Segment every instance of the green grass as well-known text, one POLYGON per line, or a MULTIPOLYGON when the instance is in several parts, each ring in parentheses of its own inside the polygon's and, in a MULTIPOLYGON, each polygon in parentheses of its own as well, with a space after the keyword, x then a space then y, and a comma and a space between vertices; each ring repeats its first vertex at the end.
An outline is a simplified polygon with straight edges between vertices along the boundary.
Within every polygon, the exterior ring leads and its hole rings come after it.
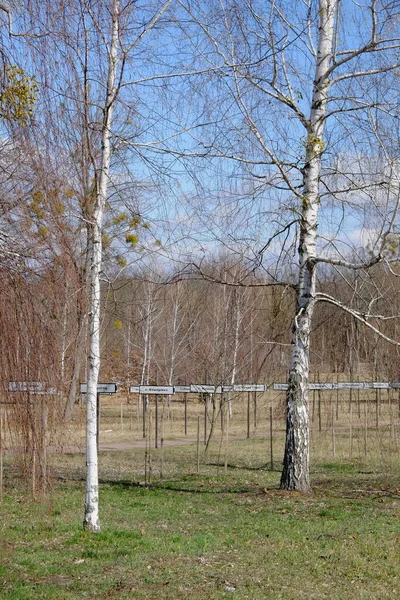
POLYGON ((54 486, 46 499, 35 503, 26 499, 22 482, 7 471, 7 489, 0 510, 0 600, 145 599, 214 599, 231 598, 255 600, 278 599, 393 599, 400 595, 399 563, 400 559, 400 471, 395 468, 381 474, 375 465, 328 461, 313 465, 313 493, 307 496, 279 491, 279 472, 268 472, 263 458, 264 444, 258 440, 232 443, 227 476, 218 464, 218 446, 212 447, 209 456, 210 465, 202 465, 200 475, 184 473, 181 464, 196 451, 193 447, 168 448, 167 477, 162 483, 157 476, 159 453, 154 453, 153 484, 147 489, 142 484, 143 451, 102 454, 100 504, 102 532, 94 535, 82 530, 84 489, 82 457, 53 457, 54 486))

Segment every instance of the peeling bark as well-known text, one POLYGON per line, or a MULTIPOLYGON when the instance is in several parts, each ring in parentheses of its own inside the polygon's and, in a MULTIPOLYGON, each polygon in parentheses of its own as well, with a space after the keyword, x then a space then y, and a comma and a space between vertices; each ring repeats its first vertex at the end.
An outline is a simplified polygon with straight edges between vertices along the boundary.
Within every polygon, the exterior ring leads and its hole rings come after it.
POLYGON ((318 47, 307 140, 305 163, 303 174, 303 193, 301 211, 300 236, 298 252, 299 258, 299 275, 297 288, 296 309, 292 332, 291 355, 288 382, 285 453, 283 470, 280 483, 282 489, 306 492, 310 491, 309 472, 309 418, 308 395, 309 359, 309 347, 312 317, 315 304, 316 249, 319 205, 320 207, 319 184, 321 169, 321 156, 323 149, 323 137, 328 94, 330 85, 329 70, 331 64, 334 39, 334 26, 337 9, 337 0, 320 0, 318 47))
POLYGON ((90 290, 89 337, 89 353, 87 381, 86 452, 87 467, 86 496, 83 526, 93 532, 100 532, 99 505, 97 427, 97 388, 100 366, 100 277, 102 258, 102 241, 101 237, 104 207, 106 202, 109 178, 111 151, 111 129, 114 103, 116 94, 116 80, 118 60, 119 26, 119 0, 113 0, 112 7, 112 30, 109 54, 107 86, 102 127, 102 143, 101 166, 97 175, 97 190, 93 218, 90 228, 90 268, 89 272, 90 290))

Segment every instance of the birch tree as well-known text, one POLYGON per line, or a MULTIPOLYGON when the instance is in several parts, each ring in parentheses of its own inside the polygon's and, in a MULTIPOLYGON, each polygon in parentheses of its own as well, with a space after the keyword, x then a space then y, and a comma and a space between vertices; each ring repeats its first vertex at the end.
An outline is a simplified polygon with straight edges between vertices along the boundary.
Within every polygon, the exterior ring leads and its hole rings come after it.
POLYGON ((219 240, 233 248, 235 238, 242 249, 246 245, 248 261, 253 261, 255 272, 262 271, 269 279, 268 285, 292 286, 296 299, 292 328, 291 352, 288 376, 286 442, 281 488, 306 492, 310 489, 308 385, 310 340, 316 303, 324 301, 347 313, 388 340, 378 322, 386 317, 373 309, 379 294, 361 311, 348 307, 345 301, 317 290, 317 273, 333 269, 345 280, 349 272, 370 269, 379 262, 391 270, 390 238, 396 231, 399 195, 398 140, 390 132, 397 131, 398 52, 400 45, 399 10, 393 3, 370 0, 362 3, 333 0, 306 1, 298 3, 272 0, 265 2, 229 1, 187 4, 182 0, 181 5, 197 34, 193 46, 199 58, 195 78, 200 79, 206 70, 213 87, 196 83, 198 118, 206 112, 208 121, 191 132, 193 153, 200 165, 205 154, 209 165, 213 159, 220 186, 224 178, 228 182, 224 192, 212 188, 212 180, 205 181, 209 202, 202 205, 202 222, 229 224, 218 229, 219 240), (234 176, 242 189, 232 187, 232 161, 237 165, 234 176), (369 243, 361 242, 361 231, 371 234, 369 243), (360 234, 359 243, 354 243, 357 230, 360 234), (228 207, 234 203, 234 213, 228 207))
POLYGON ((124 64, 129 54, 139 41, 141 37, 152 29, 168 7, 169 1, 160 8, 145 27, 141 35, 121 50, 120 23, 122 16, 119 0, 113 0, 111 9, 112 13, 111 28, 108 49, 108 69, 101 127, 101 142, 100 167, 96 174, 96 193, 93 214, 93 219, 91 224, 92 234, 89 241, 90 271, 90 301, 91 309, 89 315, 89 362, 87 376, 87 479, 84 525, 92 531, 100 531, 100 525, 98 507, 98 491, 97 428, 96 405, 97 388, 100 366, 100 277, 102 261, 102 232, 103 214, 107 199, 108 182, 110 177, 111 143, 113 120, 113 113, 123 74, 124 64))
MULTIPOLYGON (((112 0, 105 2, 89 2, 78 0, 63 4, 45 3, 30 3, 31 47, 36 64, 41 64, 42 86, 51 91, 44 101, 56 103, 60 116, 64 119, 70 118, 68 132, 78 130, 81 139, 72 140, 73 136, 55 136, 47 142, 53 152, 61 152, 75 162, 77 178, 82 177, 82 190, 77 218, 82 222, 82 230, 87 232, 87 274, 89 293, 88 310, 87 427, 87 472, 84 526, 93 532, 100 531, 98 475, 96 400, 100 366, 100 281, 104 273, 104 248, 107 240, 104 232, 105 214, 109 207, 111 191, 115 194, 116 185, 129 170, 120 161, 119 172, 113 174, 112 157, 135 149, 135 134, 140 128, 135 109, 139 100, 135 85, 139 79, 143 85, 151 80, 152 70, 144 58, 150 51, 156 54, 149 43, 144 49, 143 44, 149 33, 156 31, 156 26, 170 5, 171 0, 150 5, 112 0), (40 49, 35 41, 40 36, 40 49), (55 68, 47 68, 47 61, 55 68)), ((57 120, 55 105, 42 117, 50 123, 57 120)), ((125 239, 133 245, 137 238, 132 234, 125 239)), ((138 169, 143 177, 143 165, 138 169)), ((135 178, 129 173, 131 181, 135 178)))
POLYGON ((84 516, 84 526, 93 532, 100 531, 98 488, 97 423, 97 389, 100 367, 100 277, 102 261, 102 232, 103 214, 106 202, 111 158, 111 131, 113 120, 113 113, 117 89, 117 70, 120 59, 118 55, 120 6, 118 0, 114 0, 112 4, 112 15, 111 34, 108 51, 108 66, 107 81, 105 93, 106 97, 103 106, 103 117, 101 127, 101 155, 99 169, 96 173, 96 182, 94 208, 90 225, 89 250, 90 311, 89 316, 89 355, 87 375, 87 443, 86 455, 87 465, 86 498, 84 516))

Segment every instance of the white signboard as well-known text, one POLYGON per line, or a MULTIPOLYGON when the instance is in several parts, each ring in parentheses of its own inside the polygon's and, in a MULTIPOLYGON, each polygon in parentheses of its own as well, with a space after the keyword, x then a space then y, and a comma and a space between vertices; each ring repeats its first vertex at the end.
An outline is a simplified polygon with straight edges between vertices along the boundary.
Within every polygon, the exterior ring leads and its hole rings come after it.
POLYGON ((175 393, 190 393, 191 389, 190 390, 190 386, 180 385, 176 386, 174 386, 175 393))
POLYGON ((140 386, 140 394, 159 395, 173 395, 174 393, 174 387, 172 386, 140 386))
POLYGON ((216 388, 212 385, 202 384, 192 384, 190 387, 191 392, 198 393, 215 393, 216 388))
POLYGON ((232 391, 237 392, 265 392, 268 387, 267 385, 263 384, 238 384, 233 386, 234 390, 232 391))
MULTIPOLYGON (((117 385, 114 383, 98 383, 97 386, 97 394, 109 394, 116 393, 117 391, 117 385)), ((80 389, 81 393, 86 394, 87 392, 87 383, 85 383, 80 385, 80 389)))
POLYGON ((288 384, 286 383, 274 383, 273 385, 273 389, 279 391, 286 391, 288 388, 288 384))
MULTIPOLYGON (((390 384, 385 382, 373 382, 369 385, 373 388, 371 389, 388 389, 390 388, 390 384)), ((367 383, 366 385, 368 385, 367 383)))
POLYGON ((337 389, 364 389, 364 382, 338 382, 337 385, 337 389))
MULTIPOLYGON (((391 383, 385 382, 340 382, 336 383, 320 382, 310 382, 308 386, 310 390, 326 390, 339 389, 346 390, 379 389, 400 388, 400 382, 395 382, 391 383)), ((284 391, 288 389, 288 384, 284 383, 273 383, 273 390, 284 391)))
POLYGON ((310 390, 331 390, 335 388, 335 384, 331 383, 322 383, 312 382, 314 383, 309 383, 309 386, 308 386, 310 390))
POLYGON ((46 387, 44 383, 40 382, 27 382, 9 381, 9 391, 13 392, 17 392, 19 391, 24 392, 28 391, 34 393, 44 392, 46 387))
POLYGON ((391 384, 390 382, 390 387, 394 389, 399 389, 400 387, 400 382, 392 382, 391 384))
POLYGON ((140 392, 140 386, 138 385, 131 385, 129 388, 129 393, 134 393, 139 394, 140 392))

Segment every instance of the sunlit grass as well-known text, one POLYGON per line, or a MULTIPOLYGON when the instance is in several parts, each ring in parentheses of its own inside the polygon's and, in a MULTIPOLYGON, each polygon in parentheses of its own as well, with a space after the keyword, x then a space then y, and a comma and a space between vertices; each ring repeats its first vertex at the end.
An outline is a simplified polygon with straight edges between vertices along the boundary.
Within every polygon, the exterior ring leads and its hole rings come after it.
POLYGON ((393 461, 379 469, 377 456, 353 461, 330 457, 312 463, 312 493, 307 496, 279 491, 280 464, 277 457, 274 471, 270 471, 266 439, 231 441, 226 474, 219 441, 211 445, 206 461, 202 455, 199 475, 196 471, 196 445, 165 448, 164 453, 164 480, 160 479, 161 450, 152 450, 152 482, 144 487, 144 449, 137 448, 124 452, 100 453, 100 508, 102 532, 96 535, 82 530, 84 491, 84 456, 51 456, 53 487, 41 502, 27 500, 26 483, 7 468, 4 501, 0 508, 1 528, 0 597, 5 600, 107 598, 126 599, 236 598, 253 600, 331 598, 339 599, 394 598, 399 588, 398 566, 400 557, 400 469, 393 461))

